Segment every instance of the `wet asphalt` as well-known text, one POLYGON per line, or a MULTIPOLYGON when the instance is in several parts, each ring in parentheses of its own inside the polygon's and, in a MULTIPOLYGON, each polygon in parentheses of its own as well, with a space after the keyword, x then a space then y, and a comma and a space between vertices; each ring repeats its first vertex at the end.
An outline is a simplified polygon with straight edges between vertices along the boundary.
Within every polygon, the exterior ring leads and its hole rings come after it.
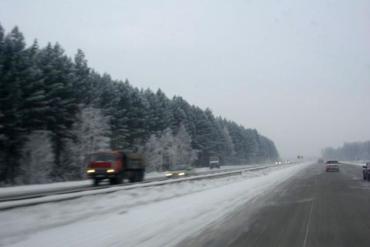
POLYGON ((199 246, 232 247, 268 247, 272 246, 277 247, 370 247, 370 182, 362 180, 362 168, 358 166, 340 164, 340 172, 325 172, 325 164, 313 164, 292 178, 284 182, 268 193, 260 196, 255 201, 247 203, 228 215, 219 220, 198 234, 181 242, 178 246, 185 247, 190 246, 195 247, 199 246))

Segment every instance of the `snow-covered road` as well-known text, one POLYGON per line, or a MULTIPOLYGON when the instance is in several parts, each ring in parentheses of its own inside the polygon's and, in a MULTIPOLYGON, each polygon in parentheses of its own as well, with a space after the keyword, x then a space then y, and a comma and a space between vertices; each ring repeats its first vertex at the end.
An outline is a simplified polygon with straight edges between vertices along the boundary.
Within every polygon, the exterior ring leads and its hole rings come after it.
POLYGON ((173 246, 184 238, 192 235, 218 219, 226 215, 242 204, 254 199, 289 178, 309 165, 307 163, 291 166, 271 168, 255 172, 248 172, 243 175, 210 180, 188 181, 156 187, 137 188, 131 191, 122 191, 101 195, 85 197, 73 200, 46 204, 4 211, 0 212, 0 245, 7 246, 144 246, 173 246))

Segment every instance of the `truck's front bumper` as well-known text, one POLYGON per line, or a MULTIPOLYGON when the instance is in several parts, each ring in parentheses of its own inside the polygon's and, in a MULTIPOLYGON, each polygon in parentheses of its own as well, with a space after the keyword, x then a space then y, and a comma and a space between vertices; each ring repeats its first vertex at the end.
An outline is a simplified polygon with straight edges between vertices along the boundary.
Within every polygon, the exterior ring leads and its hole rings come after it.
POLYGON ((116 172, 112 172, 111 169, 88 169, 87 172, 87 176, 92 179, 106 179, 113 178, 117 176, 117 174, 116 172))

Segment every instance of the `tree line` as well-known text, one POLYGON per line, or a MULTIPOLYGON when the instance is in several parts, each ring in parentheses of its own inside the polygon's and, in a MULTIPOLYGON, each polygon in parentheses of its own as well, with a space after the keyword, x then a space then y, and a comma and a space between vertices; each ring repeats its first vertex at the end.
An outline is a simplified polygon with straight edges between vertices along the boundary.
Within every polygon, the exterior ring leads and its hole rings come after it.
POLYGON ((100 74, 90 68, 82 50, 78 50, 74 57, 67 56, 60 44, 48 44, 40 49, 37 40, 27 47, 23 34, 16 27, 7 33, 0 24, 0 184, 21 184, 71 180, 83 177, 83 160, 85 154, 103 149, 138 150, 144 152, 149 160, 149 170, 161 170, 165 162, 190 163, 195 166, 205 166, 210 156, 217 154, 225 164, 239 164, 278 159, 278 153, 273 142, 260 134, 254 129, 248 129, 236 123, 214 115, 208 108, 204 110, 189 103, 180 96, 169 98, 160 90, 140 89, 131 85, 129 81, 114 80, 107 74, 100 74))
POLYGON ((367 142, 360 142, 344 143, 341 147, 335 148, 329 147, 322 150, 322 157, 326 159, 349 160, 347 161, 362 160, 370 160, 370 141, 365 141, 367 142))

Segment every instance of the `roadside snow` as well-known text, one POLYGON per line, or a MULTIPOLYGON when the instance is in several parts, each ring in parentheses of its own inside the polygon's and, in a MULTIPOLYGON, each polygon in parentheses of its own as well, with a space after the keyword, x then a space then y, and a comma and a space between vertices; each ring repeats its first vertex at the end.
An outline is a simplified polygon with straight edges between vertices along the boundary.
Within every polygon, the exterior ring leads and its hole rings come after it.
POLYGON ((340 163, 345 164, 360 166, 364 166, 366 163, 366 161, 340 161, 340 163))
POLYGON ((308 163, 291 166, 277 167, 259 171, 245 173, 244 175, 208 180, 191 181, 154 187, 139 188, 129 191, 122 191, 96 196, 89 196, 73 200, 9 210, 0 212, 0 245, 13 246, 134 246, 173 246, 184 238, 197 232, 242 204, 253 199, 284 181, 309 165, 308 163))

